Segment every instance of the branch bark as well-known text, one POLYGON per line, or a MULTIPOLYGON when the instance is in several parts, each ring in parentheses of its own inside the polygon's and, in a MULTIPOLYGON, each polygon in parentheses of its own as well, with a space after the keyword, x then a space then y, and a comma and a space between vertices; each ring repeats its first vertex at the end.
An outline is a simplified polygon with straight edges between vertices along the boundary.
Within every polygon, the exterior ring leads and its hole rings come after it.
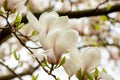
MULTIPOLYGON (((116 4, 112 6, 111 7, 108 11, 107 8, 108 7, 100 8, 90 9, 86 10, 76 11, 62 12, 58 12, 59 15, 62 16, 68 16, 70 18, 75 18, 88 17, 97 16, 106 15, 113 12, 120 12, 120 3, 118 4, 116 4)), ((38 13, 34 13, 34 14, 38 19, 39 17, 43 12, 41 13, 36 12, 38 13)), ((25 16, 23 16, 23 18, 22 22, 28 23, 27 22, 27 20, 25 16)))
MULTIPOLYGON (((80 11, 75 11, 63 12, 59 12, 57 13, 61 16, 68 16, 70 18, 75 18, 88 17, 95 16, 106 15, 113 12, 120 12, 120 3, 119 3, 115 5, 114 5, 108 10, 106 10, 106 7, 98 9, 95 8, 95 9, 84 10, 80 11)), ((5 29, 1 32, 0 33, 0 45, 6 40, 10 37, 7 37, 11 35, 11 30, 9 29, 5 29)), ((25 15, 24 15, 22 19, 23 24, 24 23, 27 23, 28 22, 25 15)), ((34 13, 34 14, 38 19, 39 17, 39 16, 44 12, 40 13, 34 13)))

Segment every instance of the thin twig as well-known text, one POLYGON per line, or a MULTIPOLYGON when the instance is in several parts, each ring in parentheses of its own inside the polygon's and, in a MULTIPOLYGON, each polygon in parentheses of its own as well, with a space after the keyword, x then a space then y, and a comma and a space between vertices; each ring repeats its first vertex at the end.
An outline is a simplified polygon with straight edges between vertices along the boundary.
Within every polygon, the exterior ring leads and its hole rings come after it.
POLYGON ((0 61, 0 64, 4 66, 5 67, 10 71, 17 77, 21 80, 24 80, 20 77, 22 76, 20 76, 16 73, 10 68, 6 65, 0 61))
MULTIPOLYGON (((43 67, 42 67, 45 72, 49 74, 47 75, 49 75, 53 76, 55 80, 57 80, 56 76, 48 71, 48 70, 43 67)), ((37 57, 35 57, 35 58, 40 65, 41 67, 42 65, 40 61, 39 61, 37 57)))
POLYGON ((102 5, 108 2, 110 0, 106 0, 102 2, 93 10, 93 13, 96 12, 97 9, 102 5))
POLYGON ((26 0, 25 4, 26 6, 29 2, 29 0, 26 0))

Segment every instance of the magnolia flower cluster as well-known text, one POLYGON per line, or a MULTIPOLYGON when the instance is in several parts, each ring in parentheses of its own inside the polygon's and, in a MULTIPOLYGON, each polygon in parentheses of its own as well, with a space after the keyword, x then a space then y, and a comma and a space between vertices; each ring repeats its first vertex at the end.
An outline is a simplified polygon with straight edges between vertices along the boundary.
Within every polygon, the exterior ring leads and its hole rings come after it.
MULTIPOLYGON (((69 55, 68 59, 67 57, 65 63, 63 64, 63 68, 64 68, 66 72, 70 77, 74 75, 75 74, 78 78, 78 72, 81 68, 82 74, 83 76, 85 72, 90 72, 92 76, 93 72, 92 71, 100 64, 101 56, 100 52, 97 48, 91 47, 86 48, 82 51, 80 52, 76 46, 78 39, 79 36, 77 30, 74 29, 69 26, 71 26, 69 20, 70 19, 66 16, 62 16, 60 17, 56 12, 52 12, 46 13, 48 12, 43 13, 40 17, 39 20, 30 12, 27 13, 27 18, 30 25, 34 27, 35 30, 39 33, 39 37, 40 43, 45 51, 46 52, 43 52, 45 55, 47 62, 51 64, 59 64, 60 60, 65 52, 68 51, 69 51, 68 55, 69 55)), ((109 75, 105 73, 101 72, 99 72, 98 77, 99 79, 112 80, 114 79, 109 75)), ((40 60, 44 59, 41 56, 37 58, 42 58, 38 60, 40 60)))
POLYGON ((6 10, 13 11, 15 10, 25 12, 26 10, 26 8, 24 4, 25 4, 25 0, 0 0, 0 8, 3 6, 6 10))

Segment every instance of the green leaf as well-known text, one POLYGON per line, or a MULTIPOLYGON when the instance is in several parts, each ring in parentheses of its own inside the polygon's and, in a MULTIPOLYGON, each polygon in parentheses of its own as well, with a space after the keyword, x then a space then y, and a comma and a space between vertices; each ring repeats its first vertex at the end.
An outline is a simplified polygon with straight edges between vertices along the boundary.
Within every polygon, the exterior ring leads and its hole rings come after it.
POLYGON ((111 3, 110 5, 109 3, 106 8, 106 11, 109 11, 112 7, 111 3))
POLYGON ((45 59, 44 59, 41 64, 43 68, 44 67, 47 66, 47 63, 45 59))
POLYGON ((98 74, 98 69, 96 67, 94 74, 95 80, 97 80, 99 73, 98 74))
POLYGON ((59 65, 57 66, 59 67, 65 63, 66 59, 65 56, 61 61, 59 65))
POLYGON ((108 73, 107 72, 103 67, 102 72, 108 73))
POLYGON ((94 43, 94 47, 97 47, 101 45, 97 43, 94 43))
POLYGON ((4 12, 0 10, 0 14, 1 16, 4 12))
POLYGON ((8 1, 4 1, 3 5, 4 9, 7 9, 8 1))
POLYGON ((101 28, 99 24, 95 24, 94 26, 95 30, 99 31, 101 28))
POLYGON ((39 75, 38 73, 36 76, 32 75, 32 80, 37 80, 39 75))
POLYGON ((101 16, 100 19, 100 21, 104 22, 108 20, 108 17, 106 16, 101 16))
POLYGON ((66 50, 65 53, 69 53, 71 51, 66 50))
POLYGON ((20 63, 20 67, 22 67, 24 63, 21 61, 20 63))
POLYGON ((88 79, 91 80, 93 80, 92 75, 91 77, 90 73, 87 72, 86 74, 88 79))
POLYGON ((21 24, 22 16, 18 15, 20 14, 18 13, 14 21, 14 23, 16 26, 17 27, 21 24))
POLYGON ((60 80, 59 76, 57 79, 58 80, 60 80))
POLYGON ((78 72, 78 79, 81 80, 82 80, 82 75, 81 68, 78 72))
POLYGON ((37 34, 36 31, 32 31, 31 37, 32 36, 33 36, 37 34))
POLYGON ((24 23, 20 23, 22 24, 17 25, 17 30, 21 29, 24 25, 24 23))
POLYGON ((17 55, 16 50, 14 52, 14 58, 18 61, 20 58, 20 54, 17 55))

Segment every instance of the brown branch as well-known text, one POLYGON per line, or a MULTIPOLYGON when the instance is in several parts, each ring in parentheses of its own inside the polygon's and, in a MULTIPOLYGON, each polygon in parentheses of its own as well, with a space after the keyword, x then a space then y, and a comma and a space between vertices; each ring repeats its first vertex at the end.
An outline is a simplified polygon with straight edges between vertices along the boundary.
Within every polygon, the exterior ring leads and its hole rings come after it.
POLYGON ((120 11, 120 4, 113 5, 110 10, 107 11, 106 9, 106 7, 102 8, 96 10, 95 9, 83 10, 83 11, 74 11, 75 12, 59 13, 61 16, 68 16, 69 18, 81 18, 82 17, 100 16, 100 15, 106 15, 113 12, 117 12, 118 11, 119 12, 120 11), (94 11, 94 14, 93 11, 94 11), (95 10, 95 11, 94 10, 95 10))
MULTIPOLYGON (((106 10, 106 7, 102 8, 96 10, 96 8, 94 9, 84 10, 80 11, 76 11, 64 12, 66 13, 62 12, 58 12, 58 14, 61 16, 68 16, 70 18, 75 18, 88 17, 95 16, 106 15, 113 12, 120 12, 120 4, 115 4, 117 5, 113 5, 110 10, 106 10)), ((11 31, 8 27, 7 29, 5 29, 1 32, 0 33, 0 45, 6 40, 8 39, 11 33, 11 31)), ((25 14, 22 19, 23 24, 24 23, 27 23, 27 20, 25 14)), ((40 13, 34 13, 34 14, 38 19, 39 17, 39 16, 44 12, 40 13)))
MULTIPOLYGON (((32 75, 33 72, 39 68, 39 65, 33 68, 30 67, 29 69, 23 70, 24 71, 18 74, 19 76, 32 75)), ((12 79, 16 77, 15 75, 11 74, 4 75, 0 74, 0 80, 8 80, 12 79)))
MULTIPOLYGON (((20 79, 21 80, 23 80, 21 77, 10 68, 6 65, 4 63, 0 62, 0 64, 7 68, 12 74, 14 76, 20 79)), ((4 79, 0 79, 1 80, 7 80, 3 78, 4 79)))
POLYGON ((2 32, 0 32, 0 45, 5 41, 11 37, 12 36, 11 33, 11 28, 7 27, 9 28, 4 28, 6 29, 2 30, 2 32))
MULTIPOLYGON (((120 12, 120 4, 116 4, 112 6, 111 9, 107 10, 106 11, 106 7, 102 8, 95 9, 97 8, 93 9, 83 10, 79 11, 75 11, 63 12, 59 12, 57 13, 61 16, 68 16, 70 18, 75 18, 88 17, 95 16, 106 15, 113 12, 120 12)), ((40 13, 37 12, 33 14, 38 18, 39 18, 39 16, 44 12, 40 13)), ((23 18, 22 22, 27 23, 27 21, 26 16, 23 16, 23 18)))

